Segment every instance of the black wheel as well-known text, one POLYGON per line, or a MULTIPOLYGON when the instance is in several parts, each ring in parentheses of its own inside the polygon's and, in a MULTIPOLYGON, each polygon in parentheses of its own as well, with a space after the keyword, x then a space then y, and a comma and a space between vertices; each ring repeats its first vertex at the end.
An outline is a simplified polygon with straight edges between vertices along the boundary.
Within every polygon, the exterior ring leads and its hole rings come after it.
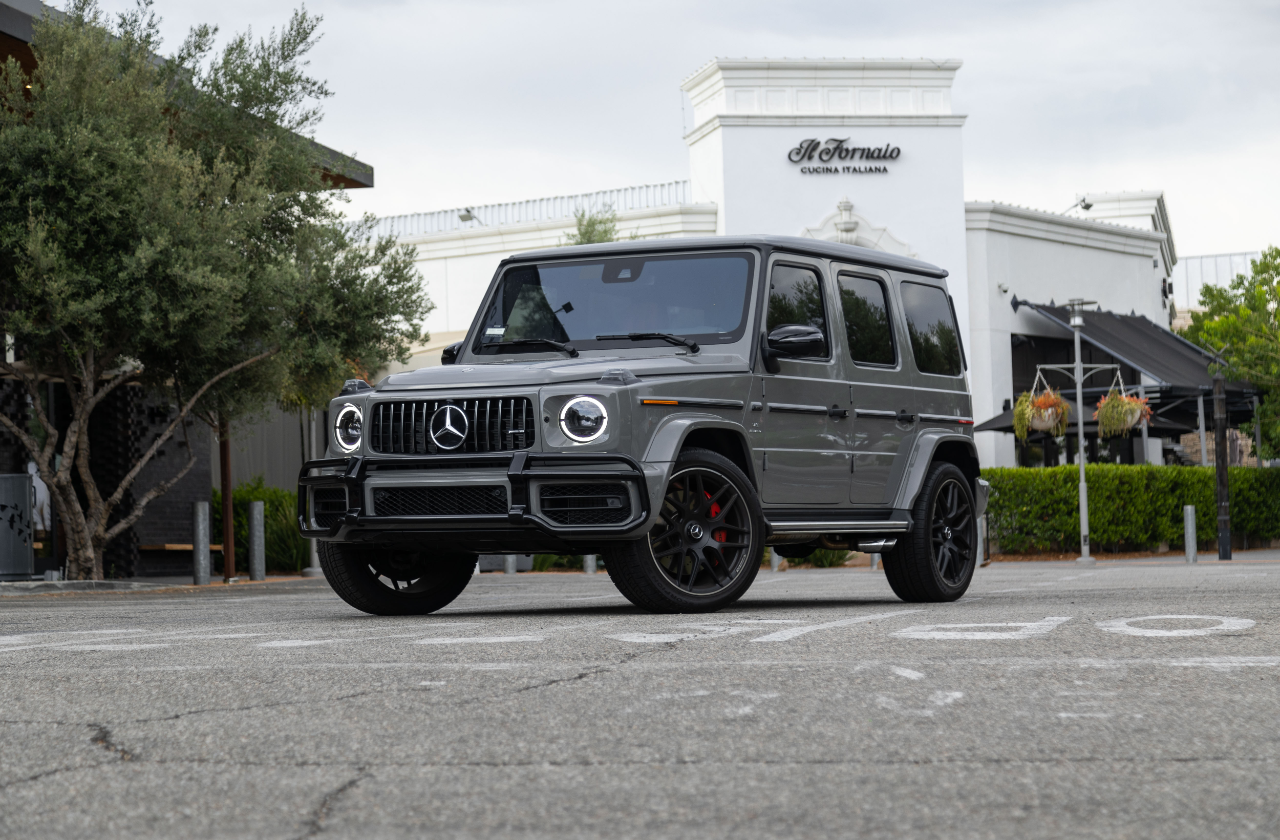
POLYGON ((326 578, 336 593, 351 606, 368 613, 381 616, 424 615, 441 609, 457 598, 471 580, 477 558, 472 554, 405 551, 357 546, 322 541, 319 546, 320 563, 326 578))
POLYGON ((963 595, 971 580, 976 564, 976 522, 972 493, 966 476, 953 464, 941 462, 933 465, 912 509, 913 527, 885 557, 884 565, 886 576, 894 592, 905 602, 937 602, 954 601, 963 595))
POLYGON ((606 569, 621 593, 640 608, 659 613, 705 612, 717 610, 737 600, 750 586, 759 569, 763 552, 764 522, 756 492, 742 471, 726 458, 709 450, 687 449, 677 458, 657 522, 646 538, 614 545, 606 555, 606 569))

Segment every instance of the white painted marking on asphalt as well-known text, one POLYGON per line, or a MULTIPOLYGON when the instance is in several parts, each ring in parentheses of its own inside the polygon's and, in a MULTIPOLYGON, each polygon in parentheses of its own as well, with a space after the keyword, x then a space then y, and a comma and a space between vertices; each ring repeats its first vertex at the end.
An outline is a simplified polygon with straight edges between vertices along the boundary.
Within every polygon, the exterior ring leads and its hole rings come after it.
POLYGON ((61 645, 56 648, 60 650, 81 651, 132 651, 155 648, 169 647, 169 644, 84 644, 82 645, 61 645))
POLYGON ((1170 665, 1176 667, 1204 667, 1223 672, 1245 667, 1271 667, 1280 666, 1280 657, 1218 656, 1220 657, 1201 657, 1170 661, 1170 665))
POLYGON ((1048 617, 1037 622, 985 623, 961 624, 939 624, 914 626, 891 633, 894 637, 928 640, 1020 640, 1045 635, 1063 623, 1069 621, 1072 617, 1048 617), (1012 628, 1004 630, 977 630, 969 628, 1012 628))
POLYGON ((800 624, 805 623, 801 620, 797 619, 734 619, 732 623, 749 624, 800 624))
POLYGON ((500 636, 478 637, 429 638, 416 640, 415 644, 434 645, 475 644, 495 644, 541 642, 546 640, 544 636, 536 636, 526 635, 524 636, 500 636))
POLYGON ((1014 588, 1012 589, 1006 589, 990 591, 984 594, 996 594, 1011 593, 1029 591, 1024 588, 1014 588))
POLYGON ((1179 637, 1208 635, 1212 633, 1236 631, 1248 629, 1256 625, 1253 620, 1240 618, 1194 615, 1156 615, 1137 618, 1115 619, 1099 622, 1095 625, 1104 631, 1133 636, 1156 637, 1179 637), (1151 621, 1157 620, 1194 620, 1218 622, 1217 626, 1168 630, 1132 626, 1132 622, 1151 621))
POLYGON ((779 697, 781 693, 775 692, 757 692, 745 690, 736 690, 729 693, 734 696, 741 696, 754 701, 759 701, 771 699, 779 697))
POLYGON ((616 598, 625 598, 621 593, 612 593, 612 594, 596 596, 582 597, 564 598, 560 600, 575 602, 607 599, 616 598))
POLYGON ((448 684, 443 681, 423 681, 418 684, 421 686, 442 686, 448 684))
POLYGON ((700 623, 686 623, 674 625, 679 628, 693 628, 699 632, 658 634, 644 633, 631 633, 610 635, 605 638, 632 643, 644 644, 670 643, 698 639, 716 638, 748 632, 754 628, 747 626, 729 627, 731 626, 700 623))
POLYGON ((848 626, 920 612, 922 610, 904 610, 900 611, 863 616, 815 625, 811 625, 787 629, 750 640, 754 642, 784 642, 806 634, 821 630, 848 626))
MULTIPOLYGON (((921 717, 933 717, 937 708, 909 709, 903 707, 902 703, 891 697, 880 695, 875 699, 878 706, 906 715, 921 717)), ((964 697, 964 693, 955 691, 946 692, 942 691, 936 691, 929 697, 929 703, 935 707, 944 707, 952 704, 964 697)))
POLYGON ((135 633, 146 632, 140 628, 130 629, 89 630, 67 631, 50 631, 8 636, 0 636, 0 644, 15 644, 31 642, 40 637, 64 635, 105 635, 135 633))
POLYGON ((292 640, 281 640, 257 644, 257 646, 263 648, 287 648, 313 646, 340 643, 349 640, 335 639, 305 640, 294 639, 292 640))
POLYGON ((925 675, 923 673, 903 667, 893 666, 891 669, 893 673, 911 680, 918 680, 923 679, 925 675))
POLYGON ((266 635, 266 633, 236 633, 232 634, 218 634, 189 637, 180 637, 184 639, 200 640, 211 639, 230 639, 241 638, 260 637, 266 635))

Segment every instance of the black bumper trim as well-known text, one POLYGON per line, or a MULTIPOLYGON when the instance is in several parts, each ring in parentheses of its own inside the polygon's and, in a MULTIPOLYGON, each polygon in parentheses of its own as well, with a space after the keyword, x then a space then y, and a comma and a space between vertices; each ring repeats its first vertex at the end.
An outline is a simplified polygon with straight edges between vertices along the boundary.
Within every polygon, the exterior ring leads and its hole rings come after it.
POLYGON ((299 475, 297 518, 301 534, 306 538, 343 539, 352 529, 417 531, 426 533, 472 527, 505 526, 539 531, 556 537, 577 535, 598 537, 621 536, 647 520, 650 513, 647 484, 641 465, 631 457, 619 454, 538 453, 520 449, 514 453, 476 454, 449 456, 379 458, 356 456, 340 459, 320 459, 304 463, 299 475), (483 468, 504 469, 510 486, 509 507, 506 515, 471 515, 387 517, 365 514, 364 509, 364 485, 370 472, 383 467, 397 469, 447 469, 452 463, 459 469, 483 468), (532 479, 606 480, 636 482, 641 512, 621 526, 563 526, 532 513, 530 508, 528 482, 532 479), (330 527, 308 528, 308 488, 317 486, 346 487, 348 509, 330 527), (580 467, 591 464, 618 464, 617 470, 585 470, 580 467), (341 467, 343 472, 327 475, 310 475, 311 470, 341 467))

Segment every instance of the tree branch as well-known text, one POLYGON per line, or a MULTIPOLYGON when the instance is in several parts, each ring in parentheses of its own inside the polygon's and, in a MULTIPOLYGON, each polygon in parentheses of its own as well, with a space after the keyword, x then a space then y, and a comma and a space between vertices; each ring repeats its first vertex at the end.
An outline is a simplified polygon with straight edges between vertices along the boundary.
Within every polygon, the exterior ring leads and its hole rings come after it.
POLYGON ((225 378, 257 362, 276 354, 279 350, 275 348, 243 361, 224 370, 205 382, 201 387, 181 408, 177 416, 155 440, 144 455, 121 481, 117 489, 108 500, 107 504, 112 508, 116 506, 142 469, 150 462, 158 450, 172 435, 175 430, 190 413, 200 398, 215 384, 225 378))

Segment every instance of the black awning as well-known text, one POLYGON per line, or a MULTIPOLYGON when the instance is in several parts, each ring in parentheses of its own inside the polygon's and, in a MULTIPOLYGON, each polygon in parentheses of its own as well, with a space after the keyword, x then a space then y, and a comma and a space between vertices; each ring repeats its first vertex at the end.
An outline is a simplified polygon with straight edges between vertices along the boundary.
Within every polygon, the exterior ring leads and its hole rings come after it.
MULTIPOLYGON (((1198 397, 1205 397, 1205 425, 1212 428, 1212 376, 1208 370, 1214 359, 1208 352, 1145 317, 1094 310, 1083 312, 1082 341, 1155 382, 1145 385, 1145 393, 1156 415, 1148 427, 1152 433, 1172 436, 1198 428, 1198 397)), ((1235 425, 1252 417, 1254 386, 1248 382, 1227 381, 1226 389, 1229 424, 1235 425)), ((1015 309, 1026 305, 1071 336, 1069 308, 1015 301, 1015 309)), ((1107 378, 1100 375, 1085 384, 1085 401, 1090 418, 1098 398, 1108 390, 1107 378)), ((1012 412, 1006 412, 975 427, 975 431, 1012 431, 1012 412)), ((1127 389, 1135 391, 1138 382, 1125 382, 1127 389)), ((1071 389, 1063 388, 1064 397, 1071 389)))

